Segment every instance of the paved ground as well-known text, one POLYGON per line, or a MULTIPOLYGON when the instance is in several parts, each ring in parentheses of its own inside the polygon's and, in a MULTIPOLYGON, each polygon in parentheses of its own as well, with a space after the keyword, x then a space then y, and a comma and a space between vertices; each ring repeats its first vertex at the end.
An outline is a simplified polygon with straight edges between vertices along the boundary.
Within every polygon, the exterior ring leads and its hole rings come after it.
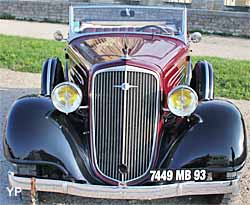
POLYGON ((250 39, 246 39, 231 37, 225 37, 210 35, 208 36, 204 36, 201 42, 197 44, 191 44, 192 52, 193 50, 192 55, 196 56, 214 56, 226 58, 239 59, 246 60, 250 60, 250 39))
MULTIPOLYGON (((40 81, 40 74, 35 74, 16 72, 4 69, 0 69, 0 130, 2 130, 3 123, 4 119, 14 100, 21 96, 28 94, 35 93, 39 93, 40 81)), ((162 200, 144 201, 139 201, 131 200, 133 201, 123 200, 124 201, 114 200, 84 199, 79 197, 67 197, 63 195, 47 194, 41 196, 44 201, 43 204, 69 204, 69 202, 77 204, 136 204, 172 204, 176 205, 185 204, 209 204, 206 198, 201 196, 191 197, 186 197, 167 199, 162 200)), ((5 160, 3 156, 2 145, 1 146, 2 141, 0 139, 0 198, 1 204, 5 205, 10 204, 23 204, 18 197, 8 197, 8 193, 6 189, 8 185, 7 180, 7 171, 11 168, 9 163, 5 160)), ((244 205, 249 203, 250 199, 250 171, 250 163, 248 159, 241 182, 241 194, 239 197, 239 205, 244 205)), ((250 133, 250 101, 240 101, 232 100, 240 109, 244 116, 247 125, 248 133, 250 133)))
POLYGON ((46 23, 32 22, 26 21, 6 20, 1 20, 0 18, 0 34, 11 35, 19 36, 36 38, 43 39, 54 39, 53 35, 55 31, 60 30, 66 38, 68 30, 68 26, 63 24, 46 23))
MULTIPOLYGON (((250 60, 250 39, 244 39, 232 37, 210 36, 204 36, 202 41, 198 44, 192 44, 192 50, 193 55, 208 56, 215 56, 229 58, 242 59, 246 59, 250 60)), ((13 35, 22 36, 26 36, 36 38, 53 39, 53 33, 58 30, 61 30, 65 37, 67 37, 68 26, 63 24, 42 23, 32 22, 19 21, 9 20, 0 20, 0 34, 13 35)))

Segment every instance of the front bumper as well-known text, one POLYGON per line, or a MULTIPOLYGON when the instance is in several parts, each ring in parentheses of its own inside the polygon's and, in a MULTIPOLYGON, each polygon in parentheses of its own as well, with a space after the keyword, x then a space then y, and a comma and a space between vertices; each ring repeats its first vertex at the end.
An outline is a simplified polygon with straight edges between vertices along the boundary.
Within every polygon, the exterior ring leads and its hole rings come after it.
MULTIPOLYGON (((35 181, 36 191, 40 191, 61 193, 84 197, 100 198, 115 199, 138 199, 143 200, 165 198, 188 195, 199 195, 218 194, 222 194, 231 193, 235 194, 239 193, 239 178, 231 180, 223 181, 199 182, 195 182, 193 181, 166 185, 146 186, 131 186, 125 187, 82 184, 59 180, 44 179, 40 179, 36 178, 35 181)), ((13 172, 9 172, 8 175, 9 182, 11 187, 19 187, 22 189, 27 190, 31 190, 31 178, 25 177, 15 176, 13 172)))

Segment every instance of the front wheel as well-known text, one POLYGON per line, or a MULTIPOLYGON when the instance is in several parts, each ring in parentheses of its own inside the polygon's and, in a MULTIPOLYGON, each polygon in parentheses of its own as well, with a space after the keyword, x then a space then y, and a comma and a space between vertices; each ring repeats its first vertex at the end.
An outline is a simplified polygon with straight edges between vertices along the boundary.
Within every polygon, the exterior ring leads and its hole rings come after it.
POLYGON ((61 62, 58 58, 48 58, 44 63, 43 65, 41 81, 41 94, 45 96, 50 96, 51 93, 54 87, 58 84, 62 82, 64 82, 64 74, 61 62))
POLYGON ((198 61, 195 65, 194 69, 192 73, 192 77, 190 85, 196 92, 198 96, 199 100, 212 100, 214 97, 214 77, 212 65, 210 64, 206 61, 198 61))

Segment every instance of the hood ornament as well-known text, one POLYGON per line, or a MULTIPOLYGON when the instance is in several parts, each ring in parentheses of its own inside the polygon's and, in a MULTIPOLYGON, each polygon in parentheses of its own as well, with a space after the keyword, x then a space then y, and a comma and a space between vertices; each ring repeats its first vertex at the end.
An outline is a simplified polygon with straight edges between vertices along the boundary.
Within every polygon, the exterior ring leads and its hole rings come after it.
POLYGON ((129 56, 129 51, 130 53, 131 49, 130 50, 125 42, 124 49, 123 47, 122 51, 124 55, 120 58, 123 60, 128 60, 132 58, 129 56))
POLYGON ((125 91, 129 90, 131 88, 136 88, 139 86, 131 85, 128 83, 123 83, 120 85, 113 85, 113 88, 120 88, 125 91))

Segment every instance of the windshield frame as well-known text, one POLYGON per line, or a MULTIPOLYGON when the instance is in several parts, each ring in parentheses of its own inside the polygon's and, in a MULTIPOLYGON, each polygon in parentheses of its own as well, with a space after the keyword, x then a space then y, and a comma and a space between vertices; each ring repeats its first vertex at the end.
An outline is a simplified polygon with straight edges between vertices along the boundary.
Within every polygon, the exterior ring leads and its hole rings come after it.
MULTIPOLYGON (((74 29, 74 9, 81 9, 94 8, 92 9, 99 8, 97 9, 106 8, 114 8, 135 9, 164 9, 171 10, 176 11, 174 10, 182 11, 182 19, 181 32, 176 35, 154 33, 154 35, 167 36, 178 39, 182 41, 186 44, 188 43, 187 40, 187 10, 185 7, 181 8, 171 7, 148 6, 144 6, 124 5, 71 5, 69 8, 69 33, 68 40, 69 42, 76 38, 81 37, 79 36, 84 36, 96 34, 113 33, 120 33, 118 32, 113 31, 107 32, 101 32, 87 33, 75 32, 74 29)), ((124 32, 127 33, 147 34, 151 34, 153 33, 145 32, 141 32, 136 31, 132 32, 124 32)))

